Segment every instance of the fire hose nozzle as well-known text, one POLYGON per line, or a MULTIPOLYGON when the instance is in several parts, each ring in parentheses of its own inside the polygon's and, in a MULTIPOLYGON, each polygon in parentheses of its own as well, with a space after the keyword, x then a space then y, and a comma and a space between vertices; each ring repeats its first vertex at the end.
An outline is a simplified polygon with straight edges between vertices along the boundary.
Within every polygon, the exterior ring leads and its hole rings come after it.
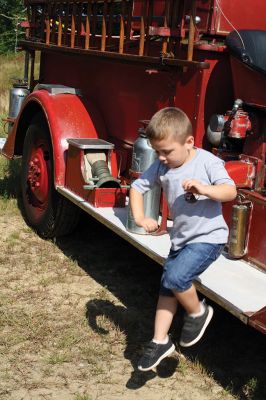
POLYGON ((120 181, 112 176, 109 169, 107 164, 106 161, 102 160, 98 160, 91 165, 92 174, 93 178, 99 178, 96 182, 96 187, 101 188, 113 188, 115 187, 120 188, 120 181))

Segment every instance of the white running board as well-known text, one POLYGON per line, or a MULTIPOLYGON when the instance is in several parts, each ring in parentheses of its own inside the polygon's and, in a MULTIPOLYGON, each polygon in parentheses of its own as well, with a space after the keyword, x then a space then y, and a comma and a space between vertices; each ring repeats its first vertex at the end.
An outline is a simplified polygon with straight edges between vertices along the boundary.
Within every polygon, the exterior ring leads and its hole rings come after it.
MULTIPOLYGON (((266 306, 266 273, 241 260, 232 260, 228 258, 223 254, 202 274, 199 277, 196 284, 198 290, 212 300, 246 323, 248 322, 248 317, 257 312, 266 306)), ((127 215, 127 207, 123 208, 96 208, 91 205, 82 198, 70 190, 64 187, 56 187, 59 192, 99 221, 147 255, 158 263, 162 265, 168 254, 170 247, 170 239, 168 234, 162 236, 142 235, 134 234, 127 231, 125 227, 127 215)), ((169 220, 169 229, 171 229, 171 223, 169 220)))

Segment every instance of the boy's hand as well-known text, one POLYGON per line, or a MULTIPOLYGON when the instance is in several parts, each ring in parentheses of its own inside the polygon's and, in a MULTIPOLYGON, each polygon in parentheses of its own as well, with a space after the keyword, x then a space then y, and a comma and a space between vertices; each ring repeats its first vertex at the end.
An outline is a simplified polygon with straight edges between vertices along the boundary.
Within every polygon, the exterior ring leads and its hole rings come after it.
POLYGON ((157 221, 151 218, 144 218, 140 220, 135 220, 136 224, 144 228, 146 232, 150 233, 156 231, 158 229, 158 225, 157 221))
POLYGON ((146 232, 150 233, 155 231, 158 229, 158 225, 157 221, 152 218, 149 218, 145 217, 144 208, 144 204, 143 195, 135 189, 131 187, 130 194, 130 203, 132 214, 134 218, 135 222, 138 226, 143 227, 146 232))
POLYGON ((205 195, 206 189, 206 185, 204 185, 200 182, 194 179, 188 179, 182 182, 184 183, 182 184, 183 188, 186 192, 190 192, 194 194, 205 195))
POLYGON ((187 179, 182 183, 183 189, 187 192, 191 192, 191 193, 205 196, 213 200, 223 202, 230 201, 234 200, 237 195, 236 185, 225 184, 213 185, 205 185, 198 181, 193 179, 187 179))

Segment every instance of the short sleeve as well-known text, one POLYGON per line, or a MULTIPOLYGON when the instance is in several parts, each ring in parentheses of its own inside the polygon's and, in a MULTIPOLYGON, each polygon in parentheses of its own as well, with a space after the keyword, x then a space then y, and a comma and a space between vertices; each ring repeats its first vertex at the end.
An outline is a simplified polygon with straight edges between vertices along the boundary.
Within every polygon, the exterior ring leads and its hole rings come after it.
POLYGON ((219 159, 216 156, 214 161, 213 159, 212 161, 208 166, 208 174, 211 184, 216 185, 223 184, 227 184, 235 186, 234 182, 230 177, 224 166, 224 161, 219 159))
POLYGON ((160 164, 159 160, 156 160, 141 176, 132 183, 131 187, 143 194, 148 191, 152 189, 153 189, 153 187, 160 184, 159 176, 159 172, 160 164))

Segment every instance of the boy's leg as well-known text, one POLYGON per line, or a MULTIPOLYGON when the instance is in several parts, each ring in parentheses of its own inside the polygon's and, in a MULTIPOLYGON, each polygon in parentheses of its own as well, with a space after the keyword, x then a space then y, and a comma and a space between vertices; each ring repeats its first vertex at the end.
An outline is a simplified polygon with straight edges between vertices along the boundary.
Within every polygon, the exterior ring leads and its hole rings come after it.
POLYGON ((159 296, 156 312, 154 330, 154 340, 160 342, 164 342, 167 337, 168 332, 171 326, 173 318, 176 312, 177 308, 177 298, 173 296, 172 297, 168 296, 159 296))
POLYGON ((180 339, 179 344, 184 347, 189 347, 195 344, 200 340, 213 316, 213 310, 211 306, 206 305, 202 302, 199 301, 195 286, 192 284, 191 288, 183 292, 174 292, 177 299, 186 311, 187 313, 184 319, 184 324, 182 330, 180 339))
POLYGON ((192 284, 192 286, 188 289, 182 292, 180 292, 174 291, 175 296, 178 301, 183 307, 188 314, 196 314, 200 313, 201 309, 201 304, 198 298, 198 296, 194 284, 192 284))
POLYGON ((162 279, 162 287, 164 290, 171 289, 178 300, 187 312, 187 314, 184 319, 184 324, 181 335, 180 345, 188 347, 198 342, 203 335, 213 315, 213 309, 209 306, 207 306, 199 301, 195 287, 192 281, 203 272, 220 254, 224 246, 219 244, 199 243, 195 243, 186 245, 166 261, 162 279))
POLYGON ((161 283, 160 297, 158 302, 155 320, 155 328, 154 337, 148 346, 143 356, 138 363, 138 368, 143 371, 147 371, 157 366, 161 361, 176 349, 167 335, 176 311, 177 302, 180 302, 188 313, 184 321, 184 325, 182 330, 180 344, 187 347, 196 343, 202 336, 213 315, 213 311, 211 307, 199 302, 196 290, 192 283, 193 279, 201 273, 215 260, 222 250, 223 245, 211 245, 198 243, 193 249, 188 246, 178 251, 170 253, 165 265, 161 283))
POLYGON ((138 363, 138 369, 142 371, 148 371, 156 367, 162 360, 173 352, 175 351, 175 347, 171 340, 168 336, 168 332, 170 328, 173 318, 176 312, 177 306, 177 300, 175 296, 159 296, 159 300, 158 300, 155 319, 154 336, 153 340, 149 343, 143 355, 138 363))

